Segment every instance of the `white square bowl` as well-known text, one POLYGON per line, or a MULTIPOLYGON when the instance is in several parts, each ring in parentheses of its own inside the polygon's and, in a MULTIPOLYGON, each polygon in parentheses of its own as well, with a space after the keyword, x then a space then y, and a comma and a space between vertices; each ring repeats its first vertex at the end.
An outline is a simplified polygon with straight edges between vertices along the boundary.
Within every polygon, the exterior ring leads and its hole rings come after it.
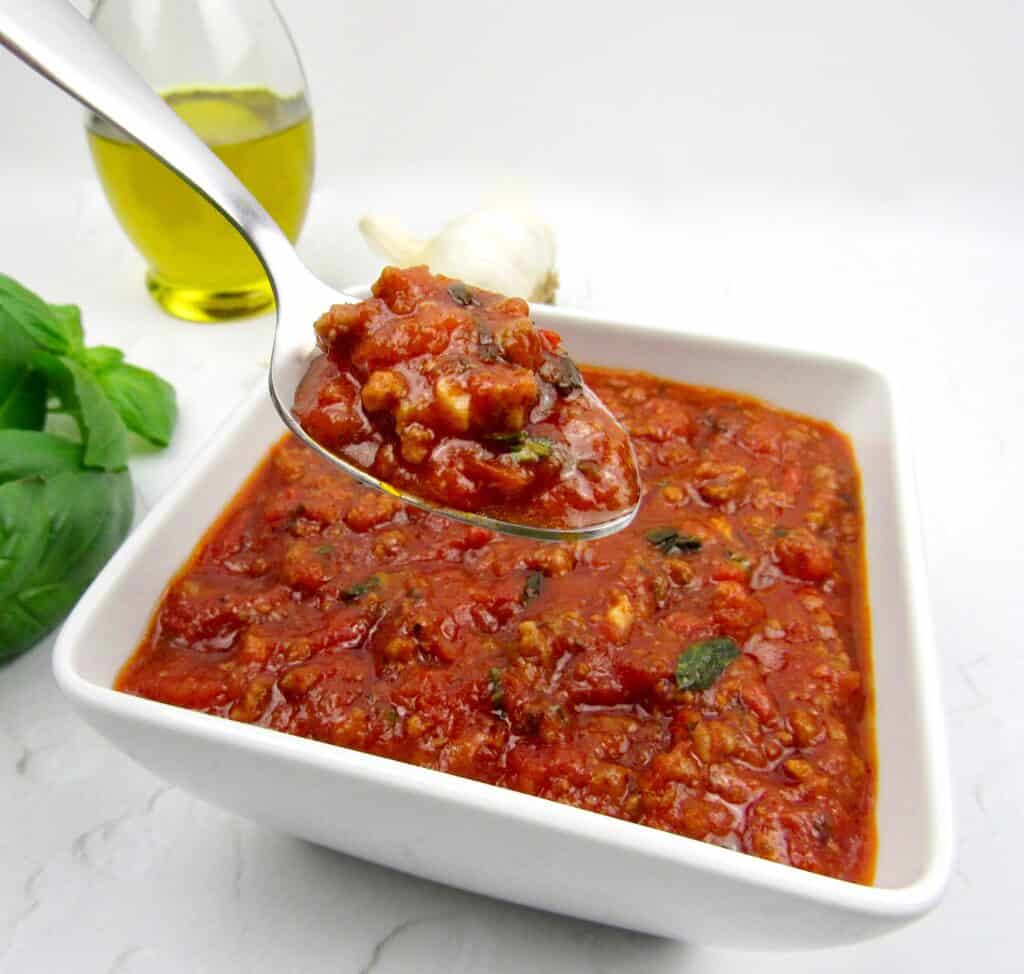
POLYGON ((908 440, 891 382, 863 365, 815 355, 683 334, 676 329, 629 326, 570 311, 535 307, 537 325, 556 329, 581 362, 648 371, 675 380, 732 389, 832 422, 852 437, 862 475, 871 609, 878 762, 878 861, 874 887, 824 877, 668 833, 505 789, 116 692, 111 683, 143 634, 162 590, 283 429, 265 391, 260 388, 222 429, 184 477, 131 535, 79 603, 58 637, 53 664, 58 683, 84 718, 141 765, 214 803, 284 832, 410 873, 515 902, 660 935, 719 945, 750 948, 823 947, 865 939, 899 927, 924 914, 940 899, 951 867, 952 833, 948 773, 935 655, 926 599, 908 440))

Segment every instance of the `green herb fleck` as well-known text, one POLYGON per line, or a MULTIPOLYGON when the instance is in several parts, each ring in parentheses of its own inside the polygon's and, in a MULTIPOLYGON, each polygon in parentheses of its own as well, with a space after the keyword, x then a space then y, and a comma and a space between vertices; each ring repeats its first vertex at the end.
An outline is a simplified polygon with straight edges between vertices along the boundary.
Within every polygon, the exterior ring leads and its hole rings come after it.
POLYGON ((654 528, 646 533, 646 540, 664 555, 669 556, 699 551, 702 547, 702 541, 695 536, 682 533, 670 527, 654 528))
POLYGON ((481 359, 486 362, 494 362, 502 358, 502 350, 489 327, 483 320, 474 317, 474 325, 478 339, 478 351, 481 359))
POLYGON ((541 378, 555 386, 560 393, 564 395, 583 388, 583 379, 580 371, 571 357, 564 353, 562 354, 549 356, 537 372, 541 378))
POLYGON ((522 595, 520 601, 524 606, 539 596, 541 589, 544 577, 543 573, 539 571, 531 571, 528 575, 525 583, 522 595))
POLYGON ((467 307, 476 304, 473 295, 469 288, 462 282, 456 282, 448 287, 448 292, 453 301, 462 306, 467 307))
POLYGON ((510 458, 516 462, 523 463, 535 462, 550 457, 555 450, 555 443, 551 439, 540 436, 531 436, 524 429, 514 433, 502 433, 490 435, 488 439, 499 445, 510 458))
POLYGON ((398 723, 399 714, 396 708, 392 707, 384 713, 385 720, 392 726, 398 723))
POLYGON ((516 449, 509 454, 513 460, 519 463, 529 463, 548 458, 553 454, 555 443, 546 437, 527 437, 521 448, 516 449))
POLYGON ((324 556, 331 554, 334 550, 333 546, 329 544, 325 544, 316 548, 315 552, 317 555, 324 556))
POLYGON ((497 710, 501 710, 504 708, 505 694, 502 678, 502 670, 496 667, 489 669, 488 677, 490 692, 490 699, 493 707, 497 710))
POLYGON ((709 429, 715 434, 721 434, 728 431, 728 426, 717 415, 712 412, 707 412, 704 416, 702 420, 709 429))
POLYGON ((678 658, 675 675, 677 687, 681 690, 705 690, 711 687, 723 673, 731 661, 740 654, 739 646, 729 637, 717 637, 696 642, 686 649, 678 658))
POLYGON ((370 592, 380 587, 381 581, 380 576, 375 574, 362 581, 353 584, 342 590, 340 594, 342 599, 347 602, 356 601, 370 592))

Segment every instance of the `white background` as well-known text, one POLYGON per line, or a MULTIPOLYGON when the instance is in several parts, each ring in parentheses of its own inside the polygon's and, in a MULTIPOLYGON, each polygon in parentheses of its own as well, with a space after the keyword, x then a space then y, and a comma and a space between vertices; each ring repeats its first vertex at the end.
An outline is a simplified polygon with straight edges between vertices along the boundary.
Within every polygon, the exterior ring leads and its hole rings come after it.
MULTIPOLYGON (((562 303, 635 318, 671 320, 684 329, 762 338, 891 363, 913 393, 916 459, 933 607, 941 655, 956 802, 957 866, 945 900, 926 920, 877 942, 827 953, 749 957, 647 938, 484 900, 321 850, 236 819, 159 783, 75 720, 52 684, 48 642, 0 671, 0 972, 396 972, 503 971, 743 972, 890 971, 1019 971, 1024 865, 1019 839, 1024 805, 1022 526, 1024 143, 1021 109, 1024 8, 1010 2, 651 2, 401 2, 281 0, 310 78, 318 138, 318 192, 300 249, 315 268, 339 286, 366 280, 378 269, 353 228, 366 208, 391 209, 425 230, 495 192, 531 195, 554 225, 561 247, 562 303)), ((122 238, 93 181, 76 106, 0 54, 0 267, 52 299, 82 304, 90 342, 114 342, 177 384, 183 413, 173 449, 133 463, 141 512, 165 491, 244 390, 263 380, 271 332, 268 319, 208 328, 177 323, 154 310, 141 287, 141 263, 122 238)))

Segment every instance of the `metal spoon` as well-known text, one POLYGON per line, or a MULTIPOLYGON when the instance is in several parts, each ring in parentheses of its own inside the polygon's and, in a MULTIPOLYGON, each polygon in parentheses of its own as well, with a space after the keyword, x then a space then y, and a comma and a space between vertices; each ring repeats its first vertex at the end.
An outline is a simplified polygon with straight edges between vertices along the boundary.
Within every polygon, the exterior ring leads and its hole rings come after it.
POLYGON ((43 76, 124 131, 210 201, 235 226, 256 253, 268 275, 276 298, 277 319, 269 379, 270 395, 281 418, 294 435, 353 478, 425 510, 488 529, 543 540, 586 540, 608 535, 630 524, 640 504, 600 522, 577 529, 554 529, 506 521, 443 507, 398 489, 325 450, 303 430, 290 410, 295 391, 308 367, 314 348, 313 322, 332 305, 359 300, 328 287, 305 267, 288 239, 256 199, 202 141, 66 0, 0 0, 0 43, 43 76))

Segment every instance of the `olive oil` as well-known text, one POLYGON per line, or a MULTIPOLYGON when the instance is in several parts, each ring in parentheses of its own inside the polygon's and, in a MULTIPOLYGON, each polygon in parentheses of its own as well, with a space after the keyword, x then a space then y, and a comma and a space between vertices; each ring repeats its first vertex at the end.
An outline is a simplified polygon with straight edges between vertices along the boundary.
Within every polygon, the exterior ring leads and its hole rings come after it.
MULTIPOLYGON (((149 264, 147 285, 154 298, 172 314, 195 321, 220 320, 265 310, 273 300, 269 283, 255 255, 230 223, 209 203, 161 163, 101 117, 91 115, 87 128, 89 146, 106 196, 123 229, 149 264)), ((254 194, 293 242, 302 227, 312 186, 314 143, 310 111, 304 96, 287 99, 261 88, 201 88, 163 92, 165 100, 254 194)))

